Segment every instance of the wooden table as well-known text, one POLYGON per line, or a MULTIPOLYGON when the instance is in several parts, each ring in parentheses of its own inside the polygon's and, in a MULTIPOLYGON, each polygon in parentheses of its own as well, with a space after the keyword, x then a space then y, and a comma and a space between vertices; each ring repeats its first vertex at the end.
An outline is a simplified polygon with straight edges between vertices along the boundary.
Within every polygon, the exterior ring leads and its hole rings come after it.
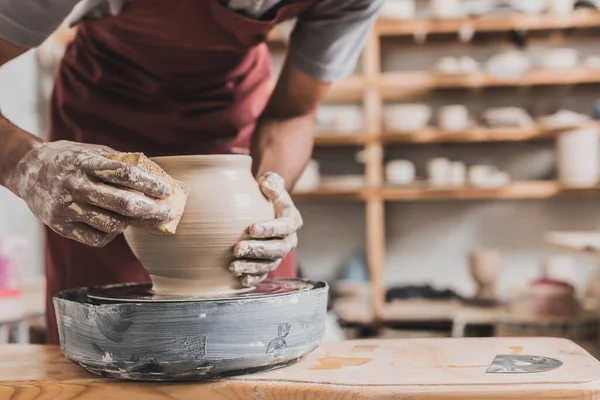
POLYGON ((92 400, 123 399, 133 400, 262 399, 276 400, 343 399, 479 400, 504 399, 594 399, 600 397, 600 362, 569 340, 548 338, 467 338, 455 339, 438 339, 370 340, 341 342, 325 344, 297 364, 278 370, 233 378, 211 383, 148 383, 117 381, 92 375, 65 359, 57 347, 25 345, 0 345, 0 400, 39 400, 52 399, 63 400, 79 399, 92 400), (554 371, 529 374, 486 374, 486 369, 497 354, 540 355, 557 358, 565 364, 554 371))

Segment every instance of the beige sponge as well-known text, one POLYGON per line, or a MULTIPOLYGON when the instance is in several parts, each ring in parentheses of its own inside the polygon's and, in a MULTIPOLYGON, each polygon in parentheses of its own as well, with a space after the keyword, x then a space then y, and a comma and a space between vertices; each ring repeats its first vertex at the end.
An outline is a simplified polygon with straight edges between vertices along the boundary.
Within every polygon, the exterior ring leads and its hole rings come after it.
POLYGON ((190 189, 188 185, 174 179, 170 176, 159 166, 142 153, 115 153, 113 154, 103 154, 104 157, 136 166, 149 172, 158 177, 162 178, 171 186, 172 192, 167 198, 156 200, 162 204, 167 204, 173 207, 176 212, 176 217, 171 221, 164 223, 151 223, 144 221, 135 221, 132 225, 141 227, 146 229, 151 233, 159 235, 174 235, 183 214, 186 204, 190 189))

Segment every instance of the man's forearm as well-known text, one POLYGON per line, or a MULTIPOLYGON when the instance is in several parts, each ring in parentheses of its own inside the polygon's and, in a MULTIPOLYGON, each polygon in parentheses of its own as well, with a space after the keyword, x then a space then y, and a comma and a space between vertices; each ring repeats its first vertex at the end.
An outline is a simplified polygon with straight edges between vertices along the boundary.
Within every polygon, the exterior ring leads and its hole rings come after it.
MULTIPOLYGON (((7 187, 7 179, 10 173, 14 170, 18 163, 35 144, 42 141, 37 137, 24 131, 16 126, 6 119, 0 113, 0 185, 7 187)), ((10 186, 9 189, 13 190, 10 186)))
POLYGON ((253 172, 256 177, 268 171, 275 172, 284 178, 287 191, 291 190, 303 171, 311 156, 314 142, 314 132, 315 128, 314 113, 291 118, 279 119, 264 116, 259 120, 251 145, 251 155, 253 159, 253 172))

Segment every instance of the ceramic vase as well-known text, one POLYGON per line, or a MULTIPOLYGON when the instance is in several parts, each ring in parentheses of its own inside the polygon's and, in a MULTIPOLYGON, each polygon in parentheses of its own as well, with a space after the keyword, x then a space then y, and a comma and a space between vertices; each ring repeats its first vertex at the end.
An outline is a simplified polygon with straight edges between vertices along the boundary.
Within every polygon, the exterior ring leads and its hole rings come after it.
POLYGON ((190 191, 186 207, 175 236, 159 236, 151 234, 141 228, 129 227, 125 232, 125 237, 133 252, 149 273, 153 284, 153 291, 157 294, 207 296, 230 294, 244 290, 228 268, 233 258, 233 246, 239 241, 247 237, 247 228, 253 223, 274 218, 274 209, 271 203, 264 197, 251 173, 251 158, 246 155, 204 155, 192 156, 158 157, 152 159, 172 177, 189 185, 190 191))
POLYGON ((500 252, 492 249, 478 249, 471 252, 469 258, 469 263, 470 273, 477 286, 477 292, 475 297, 479 299, 486 299, 491 300, 495 299, 495 288, 496 282, 500 274, 502 267, 502 256, 500 252))

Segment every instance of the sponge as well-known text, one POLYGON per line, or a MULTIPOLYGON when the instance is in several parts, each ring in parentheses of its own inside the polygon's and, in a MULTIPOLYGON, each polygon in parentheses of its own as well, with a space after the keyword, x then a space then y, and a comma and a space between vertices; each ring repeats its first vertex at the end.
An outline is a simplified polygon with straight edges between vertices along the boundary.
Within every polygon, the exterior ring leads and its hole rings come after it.
POLYGON ((167 198, 155 200, 162 204, 167 204, 173 207, 176 214, 175 218, 165 223, 153 223, 146 221, 133 221, 132 225, 147 229, 149 233, 160 235, 175 235, 177 227, 182 217, 190 190, 188 185, 174 179, 170 176, 158 165, 147 157, 142 153, 112 153, 110 154, 102 154, 104 157, 136 166, 149 172, 154 175, 163 179, 171 186, 172 192, 167 198))

